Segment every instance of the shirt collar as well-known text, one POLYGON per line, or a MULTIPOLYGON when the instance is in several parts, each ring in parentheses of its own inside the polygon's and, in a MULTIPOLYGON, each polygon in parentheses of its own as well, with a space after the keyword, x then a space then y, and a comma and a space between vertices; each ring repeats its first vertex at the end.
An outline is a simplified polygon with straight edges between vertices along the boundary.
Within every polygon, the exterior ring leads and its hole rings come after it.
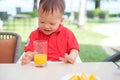
POLYGON ((54 32, 57 33, 61 32, 62 28, 63 25, 61 24, 59 24, 59 26, 57 30, 54 32))

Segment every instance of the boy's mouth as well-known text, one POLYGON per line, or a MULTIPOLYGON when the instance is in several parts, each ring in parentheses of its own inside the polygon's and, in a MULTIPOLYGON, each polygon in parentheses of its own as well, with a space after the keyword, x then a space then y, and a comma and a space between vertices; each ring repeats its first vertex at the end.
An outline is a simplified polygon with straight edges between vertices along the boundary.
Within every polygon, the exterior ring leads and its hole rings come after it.
POLYGON ((51 30, 48 30, 44 29, 45 32, 51 32, 51 30))
POLYGON ((51 30, 44 29, 44 33, 46 34, 50 34, 51 32, 51 30))

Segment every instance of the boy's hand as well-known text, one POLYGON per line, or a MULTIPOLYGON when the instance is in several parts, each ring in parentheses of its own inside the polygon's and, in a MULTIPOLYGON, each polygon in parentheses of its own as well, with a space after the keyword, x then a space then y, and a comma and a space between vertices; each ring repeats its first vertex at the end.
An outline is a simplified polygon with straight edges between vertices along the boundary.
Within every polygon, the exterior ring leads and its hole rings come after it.
POLYGON ((75 61, 75 59, 74 59, 69 55, 67 54, 66 53, 64 58, 61 57, 58 59, 66 63, 71 63, 72 65, 75 61))
POLYGON ((33 52, 26 52, 22 58, 21 60, 21 64, 24 65, 30 63, 30 62, 33 58, 34 54, 33 52))

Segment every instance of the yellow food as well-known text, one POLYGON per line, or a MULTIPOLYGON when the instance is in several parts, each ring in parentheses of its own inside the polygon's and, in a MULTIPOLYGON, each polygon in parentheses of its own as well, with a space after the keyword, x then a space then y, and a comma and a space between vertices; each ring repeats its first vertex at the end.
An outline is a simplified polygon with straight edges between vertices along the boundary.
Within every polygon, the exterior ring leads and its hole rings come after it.
POLYGON ((90 74, 89 77, 87 77, 85 72, 82 72, 81 76, 76 74, 69 78, 69 80, 97 80, 94 74, 90 74))
POLYGON ((97 80, 95 76, 93 75, 95 74, 90 74, 90 77, 89 75, 88 80, 97 80))
POLYGON ((81 80, 80 76, 78 75, 74 75, 68 80, 81 80))
POLYGON ((87 77, 84 71, 83 73, 82 71, 81 80, 87 80, 87 77))

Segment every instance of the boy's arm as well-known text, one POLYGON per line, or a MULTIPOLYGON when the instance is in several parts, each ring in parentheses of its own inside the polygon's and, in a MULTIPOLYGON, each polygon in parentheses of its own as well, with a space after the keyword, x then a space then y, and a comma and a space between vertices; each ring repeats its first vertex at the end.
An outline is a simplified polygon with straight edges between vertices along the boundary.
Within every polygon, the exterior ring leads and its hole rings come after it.
POLYGON ((74 49, 72 49, 69 54, 69 55, 66 53, 64 58, 61 58, 59 59, 66 63, 71 63, 71 64, 75 63, 78 53, 78 50, 74 49))
POLYGON ((69 57, 74 60, 76 60, 76 58, 78 54, 78 50, 74 49, 72 49, 69 54, 69 57))
POLYGON ((21 64, 24 65, 30 63, 30 62, 33 58, 34 56, 34 52, 28 51, 29 52, 25 52, 25 53, 21 60, 21 64))

